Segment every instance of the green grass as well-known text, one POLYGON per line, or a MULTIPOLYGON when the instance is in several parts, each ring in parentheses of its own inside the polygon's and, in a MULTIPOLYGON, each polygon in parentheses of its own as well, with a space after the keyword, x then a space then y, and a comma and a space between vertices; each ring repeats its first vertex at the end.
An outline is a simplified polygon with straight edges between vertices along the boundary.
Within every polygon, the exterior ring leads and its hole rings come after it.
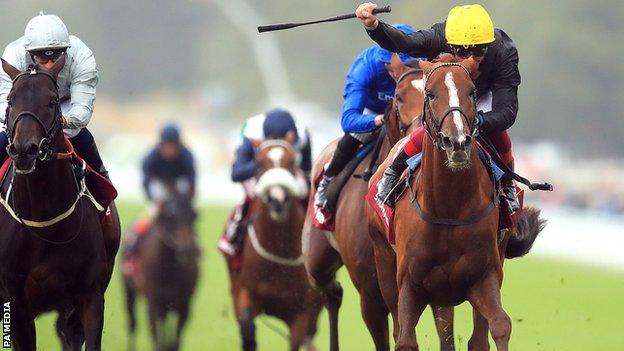
MULTIPOLYGON (((513 319, 512 350, 624 350, 624 336, 621 317, 624 313, 624 274, 553 262, 535 258, 526 258, 507 262, 503 296, 504 307, 513 319)), ((193 301, 193 311, 183 337, 183 350, 239 350, 238 328, 233 316, 224 260, 214 247, 229 208, 214 206, 202 207, 199 231, 204 252, 201 265, 201 279, 193 301)), ((343 268, 339 273, 345 292, 340 322, 341 347, 345 350, 373 350, 373 344, 360 317, 358 298, 343 268)), ((117 271, 106 294, 106 315, 103 339, 104 350, 124 350, 128 339, 122 289, 117 271)), ((37 319, 38 344, 39 350, 59 350, 59 345, 53 327, 55 314, 47 314, 37 319)), ((456 343, 460 350, 465 350, 472 326, 470 308, 465 304, 456 310, 456 343)), ((286 350, 288 343, 258 320, 257 337, 260 350, 286 350)), ((431 313, 427 311, 417 329, 421 350, 438 350, 438 344, 432 321, 431 313)), ((151 350, 151 344, 147 328, 145 304, 141 301, 137 312, 139 316, 138 350, 151 350)), ((320 350, 327 350, 328 342, 327 315, 322 313, 316 343, 320 350)), ((142 211, 137 204, 122 204, 120 208, 124 227, 142 211)), ((285 326, 274 320, 269 321, 285 330, 285 326)))

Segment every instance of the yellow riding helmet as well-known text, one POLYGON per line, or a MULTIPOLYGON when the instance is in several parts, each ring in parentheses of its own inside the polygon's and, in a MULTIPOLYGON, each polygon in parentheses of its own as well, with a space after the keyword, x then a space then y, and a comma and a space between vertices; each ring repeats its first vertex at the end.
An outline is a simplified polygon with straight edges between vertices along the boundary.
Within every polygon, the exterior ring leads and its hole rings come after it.
POLYGON ((476 45, 492 43, 495 40, 493 23, 488 13, 483 6, 476 4, 471 5, 458 6, 451 9, 446 20, 445 33, 446 39, 448 44, 467 47, 476 45))

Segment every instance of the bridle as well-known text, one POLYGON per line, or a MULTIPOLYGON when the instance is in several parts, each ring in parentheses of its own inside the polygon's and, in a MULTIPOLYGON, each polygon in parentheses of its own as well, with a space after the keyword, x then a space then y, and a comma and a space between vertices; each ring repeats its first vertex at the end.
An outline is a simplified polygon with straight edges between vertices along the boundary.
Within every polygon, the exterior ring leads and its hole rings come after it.
MULTIPOLYGON (((45 71, 38 70, 34 66, 31 70, 20 73, 13 80, 13 87, 16 87, 15 83, 23 76, 43 75, 51 79, 55 87, 56 97, 53 102, 55 105, 55 117, 49 127, 46 127, 42 121, 34 112, 26 110, 19 113, 11 125, 9 125, 9 108, 7 108, 5 118, 6 130, 9 141, 13 144, 13 134, 18 122, 24 117, 28 116, 35 120, 44 132, 45 137, 41 139, 39 146, 39 152, 38 159, 42 161, 47 161, 53 159, 68 159, 73 153, 73 147, 67 138, 64 138, 65 146, 69 149, 65 152, 54 152, 54 147, 51 142, 62 130, 62 115, 59 96, 58 87, 56 80, 51 74, 45 71)), ((12 153, 9 145, 7 148, 7 152, 12 158, 17 156, 12 153)))
POLYGON ((425 93, 422 124, 426 133, 432 141, 435 147, 441 150, 444 150, 443 137, 443 133, 441 132, 442 126, 446 118, 454 112, 458 112, 462 117, 471 130, 471 136, 473 139, 477 137, 478 133, 478 128, 476 114, 476 94, 473 98, 473 104, 474 108, 472 113, 475 117, 471 122, 466 113, 462 110, 460 106, 452 106, 442 115, 441 119, 437 119, 431 107, 429 94, 427 92, 427 84, 430 78, 435 71, 443 67, 448 67, 455 66, 460 67, 470 78, 470 72, 465 67, 458 63, 452 62, 446 62, 437 65, 425 76, 425 93))

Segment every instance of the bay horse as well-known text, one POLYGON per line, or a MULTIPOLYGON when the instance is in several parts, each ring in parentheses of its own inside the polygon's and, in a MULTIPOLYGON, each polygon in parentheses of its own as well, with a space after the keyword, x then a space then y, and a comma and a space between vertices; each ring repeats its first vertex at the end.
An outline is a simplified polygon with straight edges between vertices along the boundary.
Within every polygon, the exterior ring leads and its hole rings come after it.
POLYGON ((247 230, 248 234, 243 247, 241 268, 238 272, 230 270, 231 288, 235 312, 240 328, 243 350, 247 351, 256 350, 254 318, 262 313, 274 316, 284 321, 290 329, 290 350, 294 351, 305 345, 308 350, 315 350, 312 340, 316 332, 316 323, 322 306, 321 295, 308 283, 301 250, 301 234, 305 213, 305 207, 301 199, 307 196, 306 184, 297 180, 297 153, 292 146, 292 140, 267 140, 258 145, 256 159, 258 181, 254 189, 255 195, 250 207, 250 220, 247 230))
MULTIPOLYGON (((539 219, 539 210, 526 208, 512 237, 510 231, 499 232, 498 196, 490 176, 479 156, 476 141, 476 91, 470 75, 477 73, 478 63, 471 58, 456 63, 449 55, 436 64, 422 60, 419 64, 425 74, 423 123, 426 133, 423 143, 422 161, 419 172, 411 182, 412 196, 404 196, 396 203, 394 227, 396 238, 396 262, 379 220, 369 205, 367 211, 375 246, 376 260, 380 286, 385 295, 393 297, 397 302, 398 332, 396 350, 418 350, 415 327, 426 305, 453 306, 467 300, 472 304, 474 313, 474 330, 468 345, 468 350, 489 350, 487 333, 489 329, 499 351, 507 350, 511 329, 511 320, 501 306, 500 295, 503 259, 525 255, 545 223, 539 219)), ((385 168, 392 161, 390 156, 371 180, 371 184, 382 175, 385 168)))
MULTIPOLYGON (((397 305, 390 296, 383 296, 378 284, 373 245, 366 220, 364 198, 367 192, 367 182, 350 176, 341 192, 336 207, 335 232, 322 231, 313 226, 313 203, 310 201, 303 232, 303 243, 305 262, 310 281, 325 295, 330 325, 330 350, 335 351, 339 350, 338 329, 338 313, 342 299, 342 288, 336 280, 336 272, 343 265, 347 268, 350 278, 359 294, 362 317, 372 337, 377 351, 389 350, 388 313, 397 305)), ((379 160, 385 159, 393 145, 409 133, 422 113, 423 101, 422 94, 414 93, 422 89, 423 75, 422 70, 404 65, 395 53, 386 68, 391 76, 397 83, 395 94, 386 118, 386 133, 379 154, 379 160)), ((436 326, 440 339, 441 351, 454 351, 453 330, 453 314, 452 309, 433 308, 436 326)), ((330 160, 338 141, 334 141, 325 148, 315 162, 312 172, 312 180, 316 179, 330 160)), ((372 152, 357 167, 354 174, 362 174, 371 162, 372 152)))
POLYGON ((85 187, 84 178, 79 182, 72 165, 73 147, 62 131, 59 97, 56 78, 66 62, 63 54, 48 72, 35 66, 22 73, 2 59, 2 68, 14 82, 8 97, 6 128, 10 143, 7 150, 14 164, 1 185, 0 234, 0 296, 11 302, 12 312, 11 327, 14 350, 36 350, 35 317, 43 312, 55 310, 60 314, 56 326, 64 350, 80 350, 84 342, 87 350, 100 350, 104 318, 104 294, 110 280, 120 238, 119 219, 114 204, 110 207, 112 222, 101 225, 98 206, 85 187))
POLYGON ((157 213, 151 225, 150 230, 137 253, 137 268, 135 273, 130 276, 124 274, 124 284, 130 335, 129 348, 134 350, 134 335, 136 327, 136 320, 134 310, 135 299, 138 294, 143 295, 147 300, 150 328, 155 350, 174 351, 179 349, 182 331, 189 315, 191 299, 196 286, 199 274, 198 260, 200 256, 200 249, 197 243, 194 226, 198 215, 192 205, 191 195, 178 192, 173 184, 164 184, 164 189, 166 194, 163 200, 157 204, 157 213))

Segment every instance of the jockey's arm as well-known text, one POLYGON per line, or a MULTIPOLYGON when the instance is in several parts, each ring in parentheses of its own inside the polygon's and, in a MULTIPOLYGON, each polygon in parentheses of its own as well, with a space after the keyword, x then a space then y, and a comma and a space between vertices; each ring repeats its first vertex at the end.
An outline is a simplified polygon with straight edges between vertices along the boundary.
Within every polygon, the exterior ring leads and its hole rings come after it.
POLYGON ((143 161, 142 166, 142 170, 143 178, 142 185, 146 195, 150 201, 152 199, 152 195, 150 192, 150 183, 154 175, 154 163, 153 150, 143 161))
POLYGON ((399 53, 404 53, 414 57, 420 57, 425 56, 431 58, 436 57, 444 48, 446 41, 442 33, 437 27, 443 25, 440 23, 436 24, 429 29, 421 30, 408 34, 406 34, 386 23, 380 21, 374 30, 366 30, 371 39, 377 43, 383 48, 392 52, 399 53))
POLYGON ((305 131, 307 138, 306 142, 301 150, 301 169, 305 174, 308 178, 312 168, 312 157, 311 146, 310 135, 308 131, 307 130, 305 131))
POLYGON ((346 77, 345 87, 343 96, 344 100, 342 110, 341 124, 342 128, 345 133, 365 133, 370 132, 376 129, 375 120, 376 114, 365 114, 364 112, 370 87, 373 83, 373 73, 362 56, 359 56, 352 65, 346 77))
POLYGON ((183 152, 184 158, 183 160, 184 164, 184 176, 189 180, 190 186, 190 194, 193 198, 195 194, 196 184, 196 174, 194 158, 191 152, 186 148, 184 148, 184 154, 183 152))
POLYGON ((518 110, 518 102, 517 91, 521 80, 518 65, 518 52, 511 42, 511 46, 501 51, 501 57, 497 58, 496 69, 490 88, 492 93, 492 111, 484 113, 484 121, 480 128, 485 132, 494 132, 507 130, 514 124, 518 110))
POLYGON ((85 46, 74 59, 70 72, 71 72, 70 83, 71 108, 64 116, 67 120, 67 127, 71 129, 80 129, 87 126, 91 118, 93 112, 96 95, 96 88, 98 81, 98 73, 95 59, 92 52, 85 46))
POLYGON ((242 182, 253 177, 256 171, 255 152, 253 145, 248 138, 243 138, 242 144, 238 147, 236 151, 235 160, 232 166, 231 179, 235 182, 242 182))

